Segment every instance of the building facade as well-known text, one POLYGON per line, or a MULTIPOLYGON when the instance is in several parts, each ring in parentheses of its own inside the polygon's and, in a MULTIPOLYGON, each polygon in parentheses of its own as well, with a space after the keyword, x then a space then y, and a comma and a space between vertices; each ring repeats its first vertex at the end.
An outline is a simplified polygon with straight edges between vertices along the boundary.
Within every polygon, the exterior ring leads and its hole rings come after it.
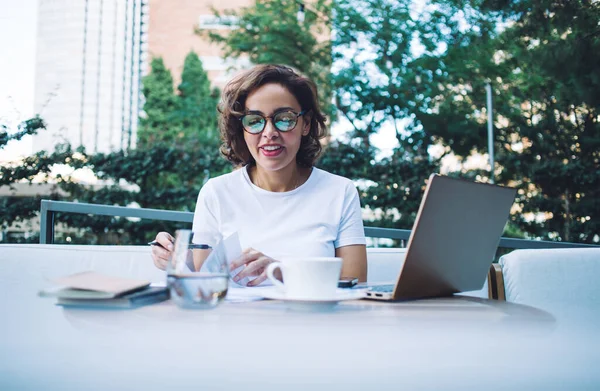
POLYGON ((108 152, 134 146, 140 102, 140 82, 146 60, 147 9, 146 0, 39 0, 34 109, 47 123, 48 129, 33 137, 33 151, 52 150, 57 143, 68 142, 75 147, 84 146, 88 153, 108 152))
POLYGON ((84 146, 88 153, 108 152, 135 147, 138 118, 143 105, 141 78, 147 73, 151 57, 162 57, 178 85, 185 57, 191 50, 198 54, 213 85, 222 87, 236 71, 249 65, 245 60, 223 59, 221 49, 195 30, 225 30, 232 28, 216 21, 212 10, 238 9, 252 4, 253 0, 230 0, 225 3, 215 0, 39 0, 38 32, 36 58, 36 84, 34 110, 47 122, 48 128, 33 138, 33 151, 52 150, 57 143, 68 142, 74 147, 84 146))
POLYGON ((196 34, 195 30, 219 30, 226 31, 232 27, 220 23, 214 16, 212 9, 220 11, 238 9, 252 5, 254 0, 229 0, 225 2, 216 0, 205 0, 201 1, 187 0, 149 0, 148 37, 148 51, 149 57, 162 57, 166 65, 170 70, 177 85, 180 78, 185 58, 190 51, 197 53, 212 83, 217 86, 223 86, 236 71, 247 66, 248 62, 243 60, 223 59, 222 51, 218 46, 213 44, 204 36, 196 34))

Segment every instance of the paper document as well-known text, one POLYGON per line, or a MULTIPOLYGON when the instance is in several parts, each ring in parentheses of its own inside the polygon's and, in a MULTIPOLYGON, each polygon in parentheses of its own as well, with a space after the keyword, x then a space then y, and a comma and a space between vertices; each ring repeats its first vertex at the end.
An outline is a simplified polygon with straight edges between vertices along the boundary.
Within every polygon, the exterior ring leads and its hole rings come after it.
POLYGON ((271 293, 277 289, 276 287, 271 285, 272 286, 247 287, 243 287, 229 286, 227 294, 226 301, 231 302, 247 302, 261 300, 265 299, 271 293))
MULTIPOLYGON (((220 265, 225 264, 229 266, 232 261, 238 258, 242 255, 242 251, 237 231, 215 245, 210 254, 203 264, 200 271, 213 272, 220 271, 220 265)), ((245 267, 240 265, 240 267, 230 272, 230 287, 246 287, 247 283, 254 278, 244 278, 238 282, 233 281, 232 277, 238 274, 245 267)))

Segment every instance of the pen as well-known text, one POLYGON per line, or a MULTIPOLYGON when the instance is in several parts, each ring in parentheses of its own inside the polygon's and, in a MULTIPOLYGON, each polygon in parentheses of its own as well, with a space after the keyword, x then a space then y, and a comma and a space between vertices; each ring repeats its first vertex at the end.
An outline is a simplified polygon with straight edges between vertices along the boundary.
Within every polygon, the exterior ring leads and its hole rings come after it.
MULTIPOLYGON (((211 246, 210 246, 206 244, 195 244, 191 243, 193 244, 189 244, 188 249, 211 249, 211 246)), ((164 248, 160 243, 155 240, 150 242, 147 244, 154 246, 158 246, 164 248)))

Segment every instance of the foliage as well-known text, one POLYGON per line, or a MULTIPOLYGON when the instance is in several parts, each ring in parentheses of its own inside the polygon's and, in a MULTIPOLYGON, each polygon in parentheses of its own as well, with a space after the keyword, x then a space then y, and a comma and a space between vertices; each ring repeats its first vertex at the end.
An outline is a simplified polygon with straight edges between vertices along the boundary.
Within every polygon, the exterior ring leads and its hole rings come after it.
MULTIPOLYGON (((14 224, 22 224, 36 216, 40 204, 41 196, 26 198, 11 196, 0 198, 0 228, 5 229, 14 224)), ((14 184, 25 179, 31 184, 36 175, 47 170, 53 164, 47 158, 44 153, 39 153, 25 159, 20 165, 6 164, 0 165, 0 186, 7 186, 14 189, 14 184)), ((27 135, 34 135, 40 130, 45 130, 45 122, 38 116, 22 122, 12 133, 6 124, 0 125, 0 149, 5 148, 10 141, 16 141, 20 140, 27 135)), ((46 198, 54 199, 58 198, 58 189, 54 188, 46 198)))
MULTIPOLYGON (((451 157, 464 164, 470 156, 487 154, 486 82, 493 88, 495 168, 496 183, 518 187, 517 211, 512 217, 506 235, 592 243, 599 240, 600 224, 600 26, 600 3, 587 0, 568 1, 548 0, 438 0, 420 1, 372 0, 316 0, 306 4, 304 23, 297 20, 298 1, 257 0, 254 6, 216 14, 236 26, 224 34, 213 31, 198 31, 224 47, 224 57, 246 58, 253 63, 280 63, 290 65, 318 81, 324 102, 333 102, 326 112, 351 128, 344 139, 329 140, 318 166, 357 181, 369 225, 410 229, 429 173, 445 170, 451 175, 489 181, 488 167, 449 169, 444 162, 451 157), (389 156, 384 156, 372 145, 373 135, 392 128, 398 142, 389 156)), ((186 210, 193 210, 196 195, 206 178, 229 171, 227 163, 217 155, 215 110, 217 91, 211 89, 198 57, 192 53, 187 56, 180 84, 174 92, 172 76, 159 58, 152 61, 152 72, 144 80, 145 105, 139 132, 137 149, 109 154, 90 155, 63 145, 51 154, 43 152, 29 157, 18 167, 1 167, 0 185, 49 177, 55 163, 92 171, 108 185, 100 189, 74 182, 70 177, 57 177, 56 199, 66 190, 70 199, 88 202, 186 210)), ((142 242, 159 229, 176 227, 144 222, 71 215, 61 217, 74 227, 84 227, 102 236, 99 240, 142 242)), ((5 226, 31 215, 34 204, 5 198, 1 223, 5 226)), ((43 128, 43 122, 35 117, 10 135, 3 126, 0 130, 0 146, 43 128)))
MULTIPOLYGON (((54 191, 44 198, 121 206, 136 205, 147 208, 193 211, 198 191, 209 177, 230 171, 229 163, 219 155, 217 144, 215 101, 217 92, 210 89, 206 75, 197 56, 192 53, 187 58, 177 96, 173 90, 171 75, 160 59, 153 59, 153 72, 144 79, 145 102, 138 148, 103 154, 89 154, 83 149, 74 150, 69 144, 58 145, 53 152, 42 151, 27 157, 18 165, 0 167, 0 185, 22 182, 35 182, 55 183, 54 191), (70 175, 55 174, 58 166, 71 172, 87 170, 94 173, 101 185, 84 184, 70 175)), ((71 214, 58 214, 57 220, 66 225, 64 236, 69 235, 72 242, 99 243, 145 243, 160 230, 172 231, 187 225, 179 223, 167 223, 120 218, 71 214)), ((3 212, 0 216, 0 222, 3 228, 26 221, 36 215, 40 207, 40 197, 30 198, 3 198, 0 202, 3 212)), ((10 140, 45 130, 43 122, 37 117, 22 124, 12 136, 0 134, 0 149, 10 140)))
POLYGON ((201 61, 196 53, 190 52, 185 58, 183 70, 181 77, 181 82, 178 87, 178 106, 174 116, 174 120, 179 123, 184 131, 186 140, 201 144, 208 144, 217 148, 219 141, 219 135, 216 109, 219 99, 220 91, 216 88, 212 88, 207 74, 203 68, 201 61))
POLYGON ((257 0, 253 5, 235 10, 220 12, 214 11, 215 16, 221 19, 224 24, 232 25, 234 29, 225 33, 197 30, 198 34, 208 37, 224 49, 223 58, 247 58, 252 64, 271 63, 288 65, 307 75, 320 86, 320 98, 327 114, 333 115, 333 107, 327 102, 331 102, 330 71, 332 58, 328 22, 332 2, 328 0, 316 0, 305 8, 305 18, 303 22, 297 20, 299 2, 295 0, 257 0))
MULTIPOLYGON (((40 129, 45 129, 45 122, 38 116, 36 116, 30 119, 29 119, 18 125, 16 131, 11 134, 9 132, 8 126, 5 124, 0 124, 0 149, 4 148, 10 141, 18 141, 27 135, 32 135, 36 133, 40 129)), ((4 178, 0 176, 0 181, 4 181, 4 178)))
MULTIPOLYGON (((99 179, 112 184, 99 189, 83 186, 74 182, 69 178, 60 178, 59 185, 70 194, 71 198, 80 202, 114 205, 127 205, 134 204, 140 207, 173 210, 194 211, 196 196, 207 177, 221 174, 229 169, 228 163, 218 155, 218 151, 210 146, 202 146, 192 150, 162 144, 158 144, 150 148, 87 156, 84 163, 88 167, 93 168, 99 179), (169 176, 177 176, 178 186, 164 186, 169 176), (123 183, 128 184, 124 189, 123 183)), ((93 232, 117 232, 127 236, 127 240, 142 243, 146 242, 160 230, 172 231, 183 226, 179 224, 143 221, 139 222, 119 218, 101 219, 77 215, 64 215, 62 220, 71 226, 88 228, 93 232)))
MULTIPOLYGON (((332 58, 331 78, 337 111, 352 127, 348 139, 331 144, 318 165, 361 182, 362 204, 372 210, 381 209, 379 224, 409 227, 428 174, 442 169, 441 160, 450 155, 463 162, 471 155, 487 153, 486 99, 485 86, 488 81, 494 88, 496 172, 496 182, 520 187, 518 203, 522 213, 513 216, 511 232, 552 239, 591 242, 598 231, 600 209, 598 205, 598 96, 598 4, 590 1, 576 1, 432 0, 428 2, 381 0, 338 0, 331 3, 331 12, 314 12, 315 19, 307 22, 309 34, 311 24, 328 23, 332 32, 332 58), (394 127, 398 144, 391 157, 380 160, 371 144, 371 137, 386 127, 394 127), (433 157, 432 146, 443 152, 433 157), (531 219, 537 216, 546 216, 547 220, 531 219), (395 216, 390 223, 385 216, 395 216)), ((253 62, 279 62, 294 66, 307 73, 311 66, 301 63, 303 56, 282 56, 282 48, 292 47, 300 29, 295 19, 294 4, 264 0, 239 12, 225 14, 237 18, 237 29, 228 35, 210 34, 214 41, 224 44, 228 55, 247 56, 253 62)), ((480 180, 489 179, 484 167, 449 174, 480 180)))
POLYGON ((245 55, 254 63, 269 62, 284 63, 295 67, 316 79, 321 87, 328 87, 331 79, 337 112, 352 125, 348 139, 333 142, 317 165, 327 170, 354 179, 361 184, 361 203, 373 211, 372 224, 408 228, 412 225, 424 186, 424 182, 432 171, 437 170, 437 162, 428 156, 428 147, 431 143, 431 136, 424 132, 419 124, 412 125, 413 133, 400 130, 401 121, 415 117, 412 108, 423 107, 423 112, 429 108, 420 101, 429 93, 423 84, 414 83, 418 72, 426 73, 438 66, 438 62, 432 60, 439 35, 430 34, 421 39, 431 55, 420 58, 418 66, 412 66, 414 44, 410 38, 426 27, 426 23, 419 24, 412 18, 409 3, 385 0, 318 2, 306 6, 307 20, 299 24, 296 19, 297 1, 279 2, 264 0, 239 12, 229 11, 226 15, 235 16, 237 29, 227 34, 209 33, 214 41, 225 45, 226 55, 240 56, 245 55), (378 151, 371 144, 371 136, 379 131, 383 125, 394 126, 400 144, 391 157, 381 160, 377 158, 378 151), (328 23, 332 32, 331 46, 325 54, 330 57, 325 62, 320 55, 314 55, 312 45, 302 44, 293 51, 299 55, 290 56, 281 48, 294 47, 294 42, 316 42, 313 27, 328 23), (310 74, 311 63, 324 67, 333 64, 333 71, 325 81, 310 74))
POLYGON ((528 12, 523 12, 523 6, 501 10, 516 21, 501 43, 514 54, 506 60, 511 65, 512 73, 506 77, 511 86, 508 93, 514 96, 507 115, 509 122, 505 130, 522 146, 522 151, 511 155, 511 164, 519 167, 523 213, 544 213, 548 219, 542 223, 524 220, 522 226, 529 232, 536 235, 568 241, 592 242, 600 231, 600 78, 600 25, 600 4, 586 1, 561 2, 560 1, 530 2, 528 12), (522 108, 520 115, 515 115, 518 108, 522 108))
POLYGON ((216 147, 219 141, 216 106, 219 98, 219 89, 212 89, 207 75, 197 54, 191 51, 185 59, 180 83, 175 94, 173 87, 173 78, 160 56, 151 60, 151 72, 143 78, 143 90, 145 101, 139 123, 138 134, 138 147, 145 148, 158 142, 169 143, 177 146, 210 144, 216 147))
POLYGON ((173 79, 171 73, 166 67, 162 58, 153 58, 151 62, 151 72, 143 78, 143 93, 145 102, 143 109, 143 113, 140 117, 139 122, 137 138, 138 147, 144 147, 160 141, 165 142, 173 142, 180 138, 181 130, 179 124, 173 121, 174 113, 177 108, 177 104, 176 97, 173 92, 173 79))
MULTIPOLYGON (((465 59, 470 64, 465 73, 465 80, 475 80, 476 74, 487 75, 494 89, 496 120, 495 147, 498 164, 495 168, 499 182, 519 187, 517 204, 521 212, 512 216, 516 224, 530 236, 549 239, 592 243, 599 240, 600 224, 600 127, 598 122, 600 101, 600 28, 597 23, 600 18, 600 5, 587 1, 525 1, 513 2, 489 0, 468 2, 473 8, 474 19, 485 20, 496 18, 504 23, 505 29, 497 27, 498 34, 481 34, 467 49, 449 48, 448 56, 459 70, 465 59)), ((469 109, 447 100, 444 105, 446 112, 453 112, 473 123, 481 119, 477 109, 469 109)), ((474 85, 466 85, 465 100, 479 101, 474 85)), ((451 6, 464 7, 465 1, 445 1, 451 6)))
POLYGON ((365 217, 367 225, 393 228, 410 229, 414 221, 426 183, 425 179, 435 170, 435 164, 426 159, 406 159, 397 148, 393 156, 374 161, 374 156, 377 151, 373 146, 366 148, 364 143, 354 141, 350 143, 334 142, 327 146, 326 152, 317 164, 322 169, 353 179, 358 183, 361 205, 369 210, 365 217))

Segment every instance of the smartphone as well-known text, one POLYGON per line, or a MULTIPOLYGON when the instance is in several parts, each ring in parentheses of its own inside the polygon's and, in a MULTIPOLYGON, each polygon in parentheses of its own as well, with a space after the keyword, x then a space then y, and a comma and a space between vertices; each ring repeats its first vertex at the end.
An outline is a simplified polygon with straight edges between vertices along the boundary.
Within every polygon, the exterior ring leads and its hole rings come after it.
POLYGON ((343 277, 339 280, 338 285, 338 287, 341 288, 351 288, 355 286, 358 282, 358 278, 347 277, 343 277))

